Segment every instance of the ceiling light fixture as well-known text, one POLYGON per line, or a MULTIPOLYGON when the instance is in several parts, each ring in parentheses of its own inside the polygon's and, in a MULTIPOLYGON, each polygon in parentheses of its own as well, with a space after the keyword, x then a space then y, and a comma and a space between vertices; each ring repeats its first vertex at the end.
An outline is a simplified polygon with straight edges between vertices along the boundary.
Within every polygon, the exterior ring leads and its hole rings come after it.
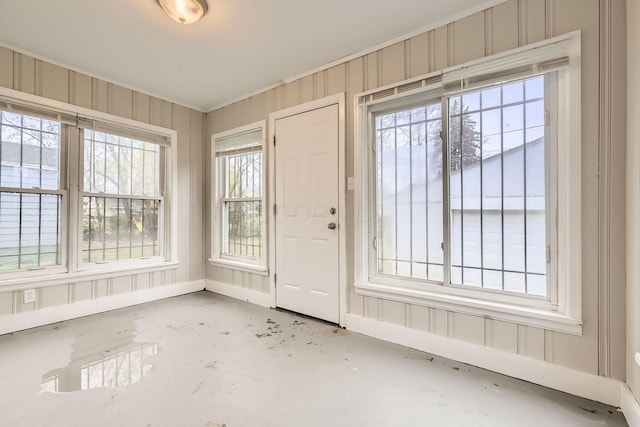
POLYGON ((182 24, 190 24, 194 23, 204 16, 207 13, 208 7, 206 0, 157 0, 158 3, 169 17, 182 24))

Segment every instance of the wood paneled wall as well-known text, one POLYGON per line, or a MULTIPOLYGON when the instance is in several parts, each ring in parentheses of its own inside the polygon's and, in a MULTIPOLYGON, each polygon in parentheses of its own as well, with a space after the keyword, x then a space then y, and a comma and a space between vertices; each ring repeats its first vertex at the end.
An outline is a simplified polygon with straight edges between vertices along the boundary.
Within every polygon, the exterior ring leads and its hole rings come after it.
MULTIPOLYGON (((215 133, 267 118, 271 112, 341 92, 347 93, 347 176, 353 176, 354 165, 353 120, 353 96, 361 92, 576 30, 582 30, 582 135, 583 195, 582 199, 583 261, 583 301, 584 325, 583 336, 574 336, 531 327, 420 306, 355 295, 350 285, 348 306, 350 313, 474 343, 596 374, 625 379, 625 351, 624 334, 615 333, 624 327, 624 306, 620 303, 625 284, 600 273, 605 266, 610 271, 624 271, 624 259, 612 258, 611 253, 624 253, 624 242, 612 241, 604 254, 600 249, 603 226, 603 211, 613 223, 624 222, 624 200, 619 200, 621 194, 612 192, 605 201, 600 187, 624 188, 624 177, 610 171, 601 175, 601 151, 605 148, 612 150, 612 160, 619 162, 620 148, 624 153, 624 141, 600 131, 606 117, 613 121, 612 126, 625 126, 613 114, 618 112, 602 103, 599 88, 602 82, 600 46, 603 36, 600 28, 603 11, 607 7, 624 8, 624 0, 509 0, 494 7, 341 64, 277 87, 207 114, 206 121, 206 157, 210 160, 210 136, 215 133), (604 304, 602 295, 611 296, 604 304), (606 318, 607 328, 600 328, 606 318)), ((206 278, 265 292, 269 291, 268 278, 207 266, 206 278)), ((347 215, 348 284, 353 284, 353 215, 347 215)), ((606 82, 624 80, 624 70, 615 62, 606 82)), ((353 212, 353 193, 347 192, 347 212, 353 212)), ((207 198, 211 194, 209 170, 207 166, 207 198)), ((207 208, 206 227, 209 236, 210 213, 207 208)), ((621 19, 619 14, 607 19, 621 19)), ((615 164, 616 171, 625 165, 615 164)))
POLYGON ((0 316, 20 313, 57 305, 61 305, 159 286, 204 279, 204 241, 203 237, 204 197, 204 160, 203 156, 204 114, 170 102, 48 63, 0 46, 0 86, 96 110, 139 121, 177 130, 178 134, 178 257, 180 264, 179 269, 125 276, 80 283, 73 283, 39 288, 36 284, 37 295, 35 303, 23 304, 22 291, 3 292, 0 285, 0 316))

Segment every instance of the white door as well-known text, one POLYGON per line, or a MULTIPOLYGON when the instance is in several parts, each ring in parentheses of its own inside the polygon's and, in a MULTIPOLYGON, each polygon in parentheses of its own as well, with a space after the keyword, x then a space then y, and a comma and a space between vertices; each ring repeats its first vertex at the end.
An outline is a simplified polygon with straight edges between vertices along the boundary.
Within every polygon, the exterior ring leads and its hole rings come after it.
POLYGON ((282 118, 275 121, 276 143, 275 147, 276 207, 276 306, 336 323, 339 322, 339 245, 338 231, 339 171, 338 167, 339 145, 339 109, 337 104, 282 118))

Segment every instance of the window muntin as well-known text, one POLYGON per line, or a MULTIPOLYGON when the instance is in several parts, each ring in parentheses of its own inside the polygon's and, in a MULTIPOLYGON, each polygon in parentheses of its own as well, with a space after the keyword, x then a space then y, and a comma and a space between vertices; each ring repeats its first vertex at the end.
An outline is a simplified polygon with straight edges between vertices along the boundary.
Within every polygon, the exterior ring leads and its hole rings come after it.
POLYGON ((448 286, 476 289, 549 300, 551 293, 547 278, 548 218, 548 175, 545 113, 548 109, 545 93, 551 73, 500 84, 495 84, 445 96, 423 104, 407 103, 405 108, 395 101, 393 109, 377 108, 372 116, 375 139, 375 164, 371 179, 375 186, 375 226, 371 230, 375 239, 375 256, 370 257, 372 275, 383 278, 443 283, 448 286), (442 168, 443 150, 440 131, 443 122, 447 123, 448 144, 444 147, 449 160, 445 178, 442 168), (448 211, 443 212, 443 187, 448 199, 448 211), (446 120, 442 116, 442 108, 447 108, 446 120), (449 254, 444 254, 442 248, 449 248, 449 254))
POLYGON ((58 266, 63 263, 61 228, 62 215, 61 160, 62 123, 8 111, 0 111, 0 272, 58 266))
POLYGON ((546 217, 545 105, 545 76, 529 78, 448 97, 450 175, 449 179, 451 247, 451 284, 461 285, 547 298, 546 261, 547 236, 546 217))
POLYGON ((248 152, 243 152, 219 156, 219 165, 221 173, 221 183, 223 190, 223 196, 220 200, 222 212, 223 233, 222 252, 223 256, 240 257, 256 260, 261 258, 263 253, 263 219, 262 215, 263 171, 263 157, 259 147, 255 147, 248 152))
POLYGON ((120 260, 157 257, 162 255, 160 229, 162 206, 161 187, 161 147, 156 144, 107 133, 84 129, 84 188, 82 206, 82 226, 83 232, 82 259, 83 263, 99 263, 120 260))

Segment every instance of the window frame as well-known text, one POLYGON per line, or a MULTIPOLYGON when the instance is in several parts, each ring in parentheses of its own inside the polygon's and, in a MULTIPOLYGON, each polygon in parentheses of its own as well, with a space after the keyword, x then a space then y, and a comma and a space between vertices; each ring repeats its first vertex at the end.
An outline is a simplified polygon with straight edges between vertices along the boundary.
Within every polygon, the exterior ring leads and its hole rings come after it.
MULTIPOLYGON (((0 271, 0 285, 3 281, 15 279, 40 277, 44 274, 59 274, 68 272, 68 245, 67 236, 69 211, 68 206, 69 193, 68 188, 68 175, 67 171, 68 163, 68 149, 69 125, 60 120, 60 129, 59 152, 58 189, 54 190, 46 190, 39 188, 0 187, 0 193, 8 192, 22 194, 55 195, 60 196, 59 226, 60 246, 60 263, 53 266, 37 267, 0 271)), ((26 116, 30 116, 28 111, 19 111, 14 112, 26 116)), ((48 117, 47 120, 55 121, 55 119, 48 117)), ((37 113, 30 117, 38 117, 37 113)))
MULTIPOLYGON (((171 170, 168 160, 168 153, 169 147, 158 144, 159 148, 159 175, 158 180, 159 192, 158 196, 143 196, 101 192, 89 192, 84 190, 84 173, 85 169, 84 158, 84 152, 86 140, 85 135, 85 130, 93 130, 80 126, 78 130, 79 173, 78 180, 78 210, 77 214, 78 228, 78 241, 76 257, 78 270, 98 270, 110 266, 114 268, 157 263, 167 261, 165 250, 168 246, 168 239, 167 234, 171 230, 167 230, 165 216, 169 215, 165 201, 165 195, 167 191, 167 170, 171 170), (159 202, 158 213, 158 235, 159 255, 147 257, 129 258, 97 262, 93 261, 83 262, 83 222, 84 218, 83 201, 84 197, 93 197, 109 199, 154 200, 159 202)), ((121 128, 119 134, 107 131, 102 131, 103 133, 127 138, 136 139, 134 136, 127 136, 127 129, 121 128)), ((152 144, 155 142, 137 139, 152 144)))
MULTIPOLYGON (((581 140, 580 31, 565 35, 396 84, 360 94, 355 97, 355 219, 355 294, 410 303, 535 326, 578 335, 582 334, 581 303, 581 258, 581 238, 580 234, 581 174, 580 158, 581 140), (526 61, 527 55, 536 56, 554 44, 559 45, 568 53, 569 65, 558 80, 558 99, 551 99, 549 110, 557 101, 557 120, 550 123, 546 134, 552 141, 555 134, 561 143, 552 143, 546 149, 548 187, 557 188, 557 192, 548 196, 546 215, 548 222, 557 211, 557 222, 547 244, 551 247, 551 264, 548 268, 548 282, 555 276, 557 293, 548 293, 548 300, 453 285, 450 280, 451 250, 449 168, 443 179, 443 213, 444 279, 442 283, 419 279, 403 278, 375 274, 377 253, 372 241, 377 231, 376 208, 375 153, 371 146, 376 144, 373 118, 376 113, 412 108, 417 102, 442 101, 443 134, 448 132, 448 102, 450 94, 445 88, 446 76, 474 67, 489 73, 506 70, 514 60, 526 61), (553 148, 555 155, 547 154, 553 148), (402 93, 401 88, 411 88, 402 93)), ((448 142, 443 141, 443 164, 449 164, 448 142)))
POLYGON ((208 261, 211 265, 268 276, 267 260, 268 245, 267 234, 268 212, 266 201, 267 195, 266 131, 266 119, 211 135, 211 234, 211 254, 208 261), (244 198, 241 200, 252 201, 261 200, 262 219, 261 224, 262 246, 260 256, 255 258, 224 253, 223 249, 228 238, 226 231, 227 225, 226 217, 223 213, 225 202, 239 200, 226 197, 224 186, 227 180, 222 174, 226 171, 220 165, 220 159, 216 155, 216 142, 225 139, 252 132, 261 131, 260 149, 255 151, 262 153, 261 197, 244 198))
POLYGON ((177 154, 178 134, 175 130, 126 118, 7 88, 0 87, 0 105, 14 106, 29 115, 30 110, 51 120, 62 122, 61 153, 60 192, 63 198, 61 209, 60 229, 61 237, 61 258, 64 262, 61 266, 41 268, 34 270, 12 270, 4 274, 0 273, 0 288, 4 291, 14 291, 32 288, 33 286, 43 287, 89 280, 94 280, 138 273, 178 269, 179 264, 177 248, 178 237, 177 224, 177 154), (163 216, 165 223, 161 225, 164 232, 164 254, 161 258, 142 260, 138 259, 113 262, 91 266, 82 264, 80 254, 82 243, 82 215, 80 211, 82 204, 83 158, 80 124, 91 121, 112 129, 122 129, 135 135, 147 135, 154 141, 165 141, 165 187, 163 216))

